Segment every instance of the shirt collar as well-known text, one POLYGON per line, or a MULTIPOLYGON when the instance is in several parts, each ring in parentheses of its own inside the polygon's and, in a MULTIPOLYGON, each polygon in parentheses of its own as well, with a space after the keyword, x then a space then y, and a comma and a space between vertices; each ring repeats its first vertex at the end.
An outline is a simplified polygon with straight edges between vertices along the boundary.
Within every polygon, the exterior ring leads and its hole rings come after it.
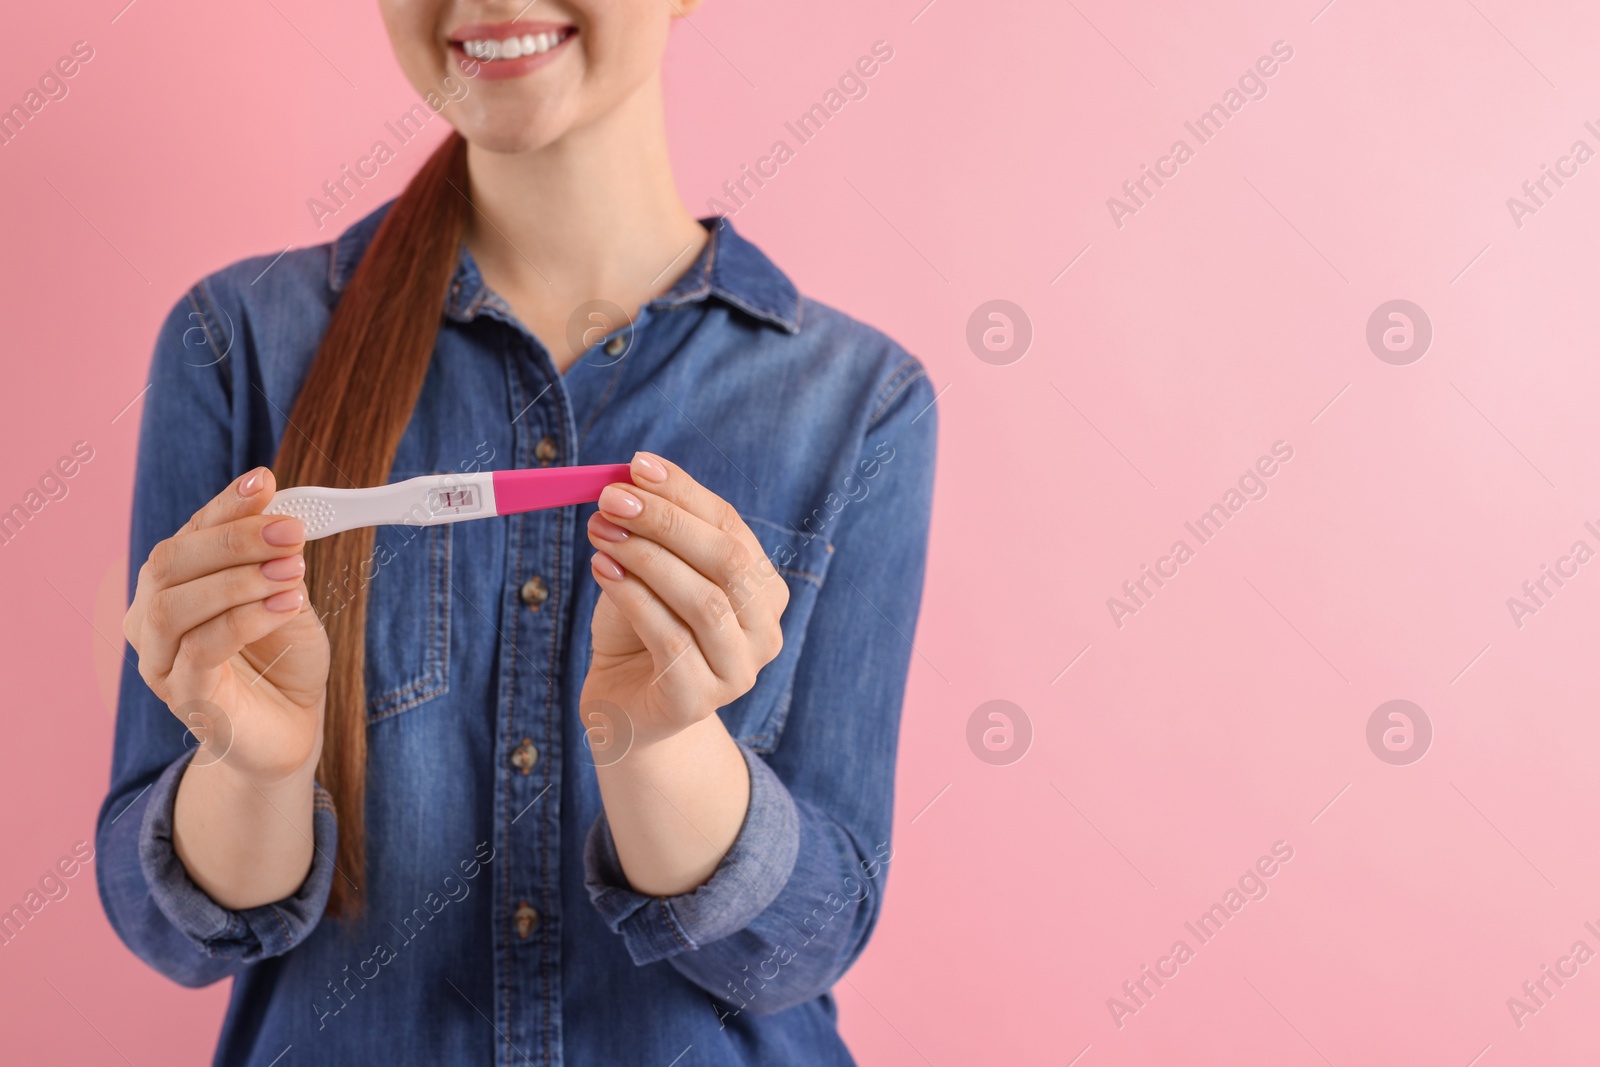
MULTIPOLYGON (((710 237, 693 263, 667 292, 651 302, 651 307, 667 309, 716 298, 750 316, 791 333, 798 333, 801 315, 800 295, 792 282, 761 250, 741 236, 725 216, 712 216, 698 220, 710 237)), ((484 282, 474 260, 463 241, 446 300, 445 315, 456 321, 470 321, 487 303, 509 311, 484 282)), ((393 200, 353 224, 330 245, 329 286, 336 293, 343 291, 393 200)))

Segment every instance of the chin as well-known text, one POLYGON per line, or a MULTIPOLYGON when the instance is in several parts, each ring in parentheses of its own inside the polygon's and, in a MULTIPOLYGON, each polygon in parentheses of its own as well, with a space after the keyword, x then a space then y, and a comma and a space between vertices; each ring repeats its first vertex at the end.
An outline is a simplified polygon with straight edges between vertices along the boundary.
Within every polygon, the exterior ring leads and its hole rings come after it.
POLYGON ((534 152, 545 148, 558 139, 563 131, 557 130, 544 123, 523 121, 509 121, 473 128, 462 128, 458 130, 466 140, 478 149, 498 154, 518 154, 534 152))
POLYGON ((496 106, 483 108, 470 114, 458 117, 454 124, 459 132, 469 143, 482 150, 503 154, 527 153, 543 149, 561 138, 572 126, 571 118, 564 109, 547 102, 520 104, 510 101, 496 101, 496 106))

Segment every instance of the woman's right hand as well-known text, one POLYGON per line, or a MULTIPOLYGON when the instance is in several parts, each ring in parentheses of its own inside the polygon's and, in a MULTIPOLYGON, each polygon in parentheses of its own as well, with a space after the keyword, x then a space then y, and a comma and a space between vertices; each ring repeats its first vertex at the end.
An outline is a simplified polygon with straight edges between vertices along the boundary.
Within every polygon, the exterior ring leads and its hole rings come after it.
POLYGON ((309 601, 304 581, 304 525, 299 519, 261 514, 275 493, 274 475, 263 466, 245 474, 205 505, 180 531, 156 545, 140 569, 134 600, 124 620, 123 632, 137 653, 141 677, 203 745, 199 760, 224 763, 256 787, 275 784, 313 767, 320 754, 329 664, 328 637, 309 601))

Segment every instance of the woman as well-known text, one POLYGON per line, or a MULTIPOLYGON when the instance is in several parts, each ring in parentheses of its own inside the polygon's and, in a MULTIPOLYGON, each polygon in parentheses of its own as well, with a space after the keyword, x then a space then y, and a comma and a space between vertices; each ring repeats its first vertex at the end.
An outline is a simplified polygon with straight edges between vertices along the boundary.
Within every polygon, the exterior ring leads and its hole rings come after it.
POLYGON ((134 584, 112 780, 98 830, 100 893, 118 935, 155 969, 188 986, 235 977, 217 1063, 848 1064, 828 988, 859 954, 877 918, 888 863, 894 751, 925 559, 935 440, 934 393, 920 363, 884 336, 810 300, 723 219, 695 220, 676 195, 665 145, 660 63, 674 9, 655 0, 554 0, 537 4, 381 0, 391 42, 410 81, 456 128, 403 192, 326 245, 240 263, 204 278, 172 311, 157 340, 143 420, 132 534, 134 584), (371 485, 422 473, 631 461, 630 476, 594 504, 444 526, 370 528, 308 543, 300 521, 262 514, 280 484, 371 485), (638 309, 608 324, 596 307, 638 309))

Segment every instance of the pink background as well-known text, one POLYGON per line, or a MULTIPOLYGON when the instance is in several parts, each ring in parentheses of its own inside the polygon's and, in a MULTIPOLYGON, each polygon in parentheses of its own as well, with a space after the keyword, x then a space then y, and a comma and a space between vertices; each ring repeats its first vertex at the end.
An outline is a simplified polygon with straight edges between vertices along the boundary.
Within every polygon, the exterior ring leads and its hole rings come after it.
MULTIPOLYGON (((942 439, 931 565, 908 693, 888 908, 870 949, 837 989, 844 1031, 864 1064, 1567 1064, 1593 1054, 1600 962, 1590 962, 1519 1028, 1505 1002, 1600 922, 1595 651, 1600 563, 1590 562, 1519 629, 1505 603, 1600 521, 1593 328, 1600 161, 1591 162, 1518 228, 1505 203, 1600 121, 1600 9, 1575 0, 1033 2, 708 3, 670 46, 670 121, 682 191, 696 210, 881 39, 895 56, 736 219, 810 294, 883 328, 925 361, 941 393, 942 439), (1215 500, 1280 439, 1294 458, 1120 630, 1105 604, 1215 500), (1121 229, 1105 205, 1199 115, 1280 39, 1294 58, 1121 229), (1378 704, 1401 697, 1422 706, 1435 732, 1424 759, 1395 767, 1368 748, 1365 724, 1378 704), (1432 348, 1407 367, 1379 361, 1364 338, 1374 308, 1403 297, 1432 319, 1432 348), (991 298, 1020 304, 1035 330, 1025 357, 997 367, 968 349, 967 318, 991 298), (1035 734, 1022 761, 990 766, 968 749, 968 717, 994 698, 1020 705, 1035 734), (1200 947, 1185 928, 1280 839, 1295 854, 1212 943, 1200 947), (1120 1030, 1106 1002, 1182 937, 1197 953, 1120 1030)), ((145 0, 17 5, 0 40, 0 102, 10 105, 81 38, 96 56, 0 155, 6 386, 0 396, 0 509, 8 508, 80 439, 96 456, 0 556, 9 703, 0 789, 0 904, 9 909, 91 827, 107 778, 139 393, 159 318, 197 277, 239 257, 322 241, 397 191, 426 151, 414 144, 321 233, 304 202, 415 99, 394 66, 373 5, 145 0)), ((0 954, 0 1044, 11 1062, 190 1063, 209 1059, 227 990, 183 991, 142 966, 111 934, 86 871, 0 954)))

